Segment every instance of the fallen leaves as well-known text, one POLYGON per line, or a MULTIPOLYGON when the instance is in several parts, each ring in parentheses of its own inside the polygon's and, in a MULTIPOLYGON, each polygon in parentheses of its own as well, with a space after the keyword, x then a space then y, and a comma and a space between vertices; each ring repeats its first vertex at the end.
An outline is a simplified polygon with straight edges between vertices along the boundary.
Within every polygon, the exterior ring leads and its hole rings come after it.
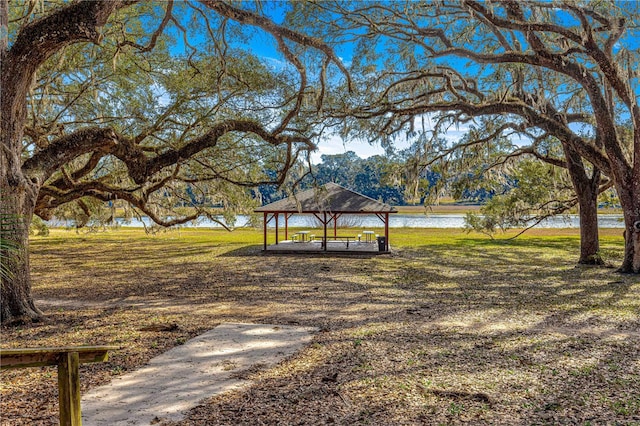
MULTIPOLYGON (((613 276, 610 269, 572 267, 572 247, 548 237, 510 246, 484 241, 432 242, 429 230, 410 230, 413 239, 421 231, 424 247, 398 249, 393 256, 362 258, 264 255, 254 241, 220 243, 228 235, 208 230, 182 230, 179 237, 151 237, 129 230, 77 238, 58 231, 32 245, 35 294, 48 316, 49 322, 2 329, 3 347, 116 344, 122 347, 105 363, 81 366, 82 390, 108 382, 112 377, 140 367, 153 357, 222 322, 312 325, 321 329, 310 345, 273 369, 234 370, 232 357, 224 367, 255 383, 244 389, 215 396, 190 412, 181 425, 224 424, 505 424, 558 423, 622 424, 640 422, 640 284, 635 276, 613 276)), ((56 369, 36 368, 1 372, 2 424, 21 425, 57 425, 56 369)))
POLYGON ((176 331, 180 328, 179 327, 177 323, 174 323, 170 324, 154 324, 140 328, 139 331, 144 331, 163 332, 176 331))

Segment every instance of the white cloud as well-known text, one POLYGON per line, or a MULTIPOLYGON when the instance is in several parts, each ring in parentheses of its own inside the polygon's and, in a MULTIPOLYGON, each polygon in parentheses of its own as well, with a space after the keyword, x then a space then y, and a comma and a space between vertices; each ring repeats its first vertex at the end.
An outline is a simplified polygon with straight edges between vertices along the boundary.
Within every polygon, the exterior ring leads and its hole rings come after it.
MULTIPOLYGON (((330 155, 343 154, 349 151, 353 151, 360 158, 366 158, 377 155, 386 155, 385 150, 378 143, 370 144, 366 141, 358 140, 344 141, 339 135, 333 135, 324 138, 318 145, 318 149, 310 155, 312 163, 317 164, 321 162, 321 155, 330 155)), ((405 141, 395 143, 396 149, 403 149, 409 146, 409 142, 405 141)))
POLYGON ((343 57, 342 56, 338 56, 339 61, 347 68, 351 66, 352 62, 353 61, 345 61, 343 57))
POLYGON ((293 67, 292 66, 289 62, 277 58, 265 56, 262 56, 261 58, 263 62, 264 62, 270 66, 272 70, 273 70, 277 71, 293 67))
POLYGON ((333 135, 322 140, 318 145, 318 149, 311 154, 312 163, 316 164, 321 162, 321 155, 331 155, 342 154, 351 151, 355 152, 360 158, 366 158, 375 155, 383 154, 384 150, 378 145, 370 145, 369 143, 362 141, 353 141, 345 142, 339 135, 333 135))

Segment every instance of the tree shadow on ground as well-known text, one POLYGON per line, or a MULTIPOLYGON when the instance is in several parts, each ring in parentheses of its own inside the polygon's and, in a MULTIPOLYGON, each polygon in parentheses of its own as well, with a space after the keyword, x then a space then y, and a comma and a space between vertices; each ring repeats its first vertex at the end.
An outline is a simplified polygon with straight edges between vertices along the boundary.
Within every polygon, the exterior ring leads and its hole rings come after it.
MULTIPOLYGON (((621 276, 605 269, 577 268, 566 255, 576 248, 541 240, 530 244, 444 244, 397 250, 392 255, 361 258, 264 254, 258 244, 229 249, 211 243, 185 253, 183 244, 167 242, 144 248, 124 243, 85 257, 79 248, 73 270, 59 262, 63 256, 47 250, 34 251, 35 292, 41 296, 76 301, 78 305, 50 309, 57 312, 55 327, 35 326, 5 335, 8 341, 42 343, 57 333, 59 341, 72 342, 82 339, 111 344, 113 338, 133 347, 104 369, 140 365, 133 352, 161 351, 222 321, 309 325, 321 328, 314 343, 279 368, 256 375, 257 383, 247 390, 221 396, 192 412, 184 424, 204 424, 214 418, 218 424, 276 423, 285 418, 318 423, 454 424, 609 423, 632 422, 640 413, 640 380, 638 344, 640 289, 636 276, 621 276), (172 320, 180 325, 180 333, 167 335, 139 332, 141 324, 172 320), (88 304, 120 301, 110 309, 88 304)), ((93 371, 105 378, 111 373, 96 366, 93 371)))

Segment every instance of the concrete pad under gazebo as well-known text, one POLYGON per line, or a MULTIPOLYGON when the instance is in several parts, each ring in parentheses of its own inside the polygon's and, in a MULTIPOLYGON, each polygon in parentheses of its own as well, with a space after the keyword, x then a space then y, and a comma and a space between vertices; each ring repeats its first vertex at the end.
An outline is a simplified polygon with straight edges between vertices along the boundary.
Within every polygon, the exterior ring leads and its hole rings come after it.
POLYGON ((255 212, 264 214, 264 250, 282 252, 348 252, 352 253, 375 252, 389 252, 389 214, 397 212, 393 207, 333 183, 328 183, 320 187, 307 190, 259 208, 255 212), (381 221, 384 228, 384 235, 377 240, 373 238, 371 233, 359 237, 353 236, 342 236, 337 234, 337 221, 341 215, 376 215, 381 221), (289 238, 288 220, 295 214, 306 214, 315 216, 323 227, 321 235, 310 236, 305 233, 297 233, 298 239, 289 238), (268 246, 268 224, 275 219, 275 243, 268 246), (285 237, 284 241, 279 241, 279 218, 281 214, 284 218, 284 227, 285 237), (328 224, 333 220, 333 231, 332 236, 328 231, 328 224))

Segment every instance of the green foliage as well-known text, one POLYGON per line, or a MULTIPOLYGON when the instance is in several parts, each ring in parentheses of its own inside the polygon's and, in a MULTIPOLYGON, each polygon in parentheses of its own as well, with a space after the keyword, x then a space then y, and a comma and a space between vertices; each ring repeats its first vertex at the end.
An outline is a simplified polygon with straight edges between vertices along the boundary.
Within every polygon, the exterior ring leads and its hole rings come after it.
MULTIPOLYGON (((467 212, 465 215, 465 230, 468 232, 474 231, 479 232, 490 236, 493 240, 493 236, 497 230, 500 226, 500 221, 496 217, 489 215, 485 214, 481 215, 471 212, 467 212)), ((504 227, 500 229, 505 230, 504 227)))
POLYGON ((303 181, 303 187, 310 187, 314 185, 322 185, 329 182, 333 182, 374 199, 394 205, 404 204, 406 200, 403 193, 403 180, 397 178, 398 170, 404 168, 402 163, 399 159, 376 155, 365 159, 360 158, 352 150, 343 154, 321 155, 322 162, 312 167, 312 176, 303 181))
POLYGON ((20 256, 20 243, 11 238, 11 230, 20 225, 21 218, 13 214, 9 214, 0 208, 0 281, 9 280, 13 275, 10 265, 12 263, 20 256))
POLYGON ((76 228, 81 228, 88 225, 105 224, 111 221, 112 217, 112 212, 105 203, 90 197, 84 197, 76 202, 65 204, 55 210, 55 217, 63 221, 76 228))
POLYGON ((562 170, 541 162, 533 160, 523 160, 518 162, 510 177, 514 183, 502 193, 495 195, 482 206, 479 214, 468 212, 465 218, 465 228, 468 232, 473 230, 492 236, 498 231, 504 231, 511 228, 525 228, 535 224, 547 217, 564 212, 577 202, 571 198, 571 187, 567 176, 562 170))
MULTIPOLYGON (((314 127, 321 119, 318 114, 319 67, 330 76, 334 67, 326 65, 327 52, 299 45, 300 40, 288 32, 282 34, 267 25, 240 23, 214 8, 192 2, 165 3, 139 2, 117 10, 101 30, 102 40, 99 44, 79 42, 69 44, 57 51, 38 69, 33 89, 26 95, 28 112, 22 154, 24 162, 59 138, 89 127, 110 128, 150 159, 194 145, 194 141, 209 138, 212 129, 232 121, 249 122, 264 130, 263 135, 247 131, 225 131, 206 147, 182 153, 141 183, 130 176, 131 168, 121 155, 99 151, 75 155, 43 183, 46 202, 38 203, 36 214, 48 219, 54 216, 71 221, 77 226, 99 226, 114 218, 108 202, 129 203, 128 214, 149 216, 158 223, 169 224, 192 220, 192 216, 211 217, 223 210, 225 222, 233 225, 236 214, 249 214, 257 204, 253 195, 255 186, 271 182, 288 184, 287 179, 296 180, 309 171, 295 171, 292 178, 284 177, 293 163, 300 166, 318 131, 314 127), (249 46, 257 40, 281 47, 273 57, 257 56, 249 46), (165 28, 159 27, 169 9, 173 13, 165 28), (101 157, 96 165, 85 170, 96 156, 101 157), (272 138, 262 136, 273 131, 272 138)), ((11 43, 28 22, 51 13, 65 2, 31 3, 11 8, 11 43)), ((270 5, 247 3, 233 6, 261 15, 270 5)))
POLYGON ((610 404, 612 409, 616 414, 626 416, 637 415, 640 411, 640 398, 636 397, 625 400, 616 400, 610 404))
POLYGON ((49 228, 45 222, 40 218, 34 215, 31 222, 29 232, 30 235, 39 236, 48 236, 50 232, 49 228))

